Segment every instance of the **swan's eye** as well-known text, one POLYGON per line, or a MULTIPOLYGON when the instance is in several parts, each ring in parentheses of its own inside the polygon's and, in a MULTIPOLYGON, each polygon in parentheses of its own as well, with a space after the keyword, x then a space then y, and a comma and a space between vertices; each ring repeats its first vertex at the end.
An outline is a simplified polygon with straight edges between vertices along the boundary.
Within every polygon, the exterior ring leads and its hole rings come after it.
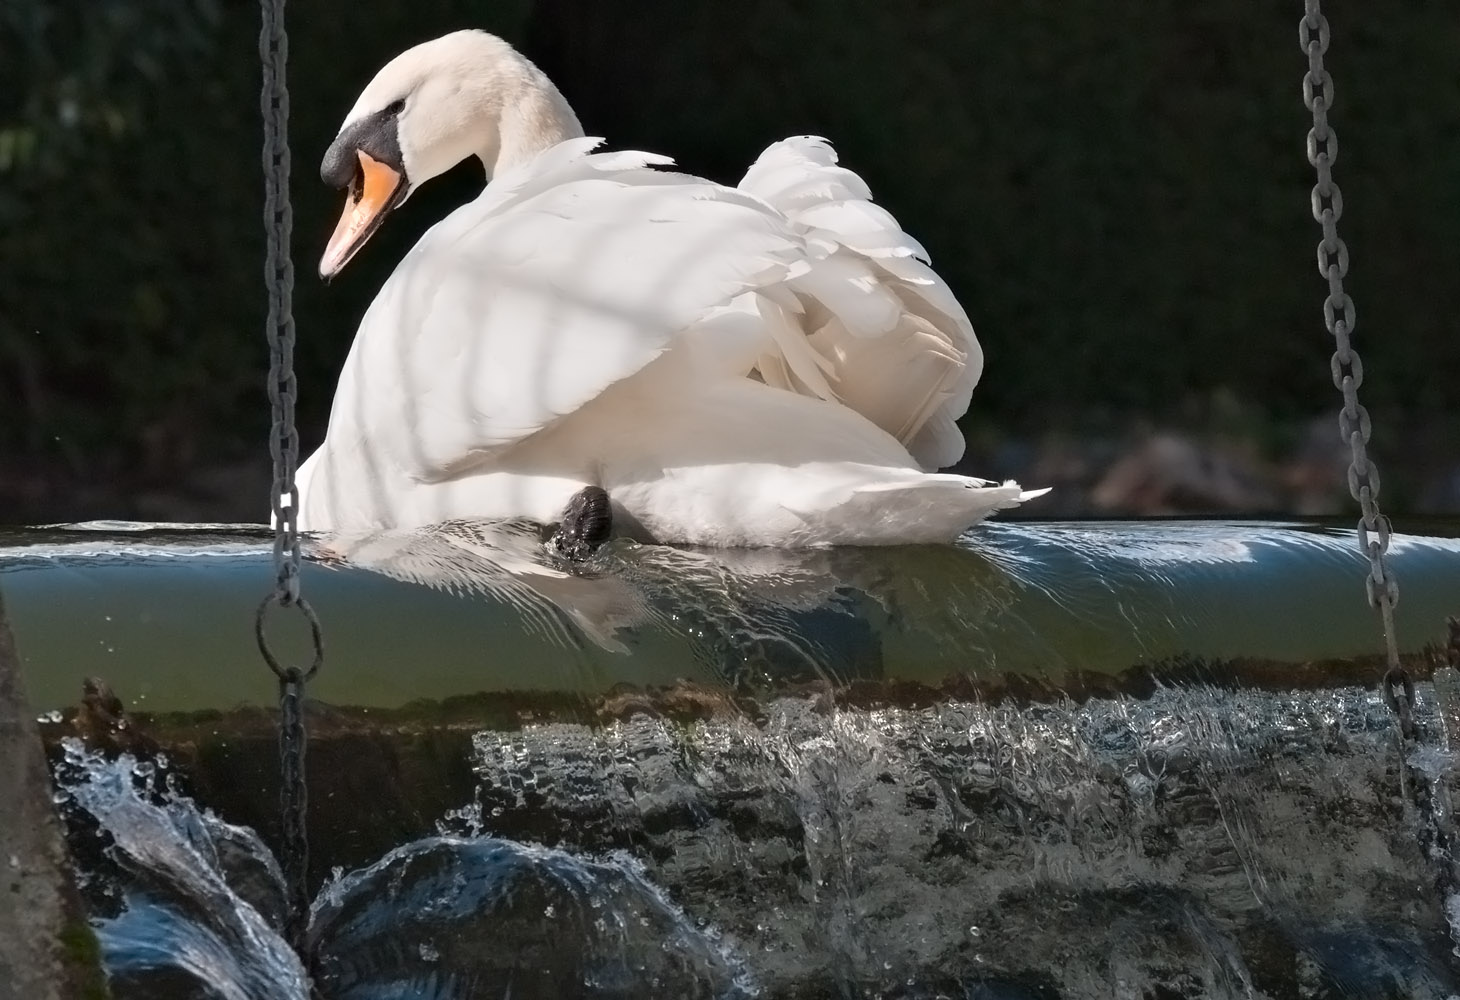
POLYGON ((386 107, 385 112, 390 115, 398 115, 405 107, 405 101, 403 98, 395 101, 386 107))

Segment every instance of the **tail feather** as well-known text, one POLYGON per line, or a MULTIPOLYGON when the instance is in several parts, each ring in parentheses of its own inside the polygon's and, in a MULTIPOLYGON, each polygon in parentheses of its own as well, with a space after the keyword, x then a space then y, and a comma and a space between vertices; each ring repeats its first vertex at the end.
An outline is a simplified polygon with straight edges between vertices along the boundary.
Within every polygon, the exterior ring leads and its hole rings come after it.
POLYGON ((1013 480, 997 484, 974 478, 948 474, 922 474, 857 485, 836 501, 815 512, 825 538, 834 543, 871 545, 882 544, 939 544, 949 542, 998 511, 1010 509, 1046 493, 1048 489, 1026 490, 1013 480), (838 534, 843 525, 846 538, 839 541, 838 534))

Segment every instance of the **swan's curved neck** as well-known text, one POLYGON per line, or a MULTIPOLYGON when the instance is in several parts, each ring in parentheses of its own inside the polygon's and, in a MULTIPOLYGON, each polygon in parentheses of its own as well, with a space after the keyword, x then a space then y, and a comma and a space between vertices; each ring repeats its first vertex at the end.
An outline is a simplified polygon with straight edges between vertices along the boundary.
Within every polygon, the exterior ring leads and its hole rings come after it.
POLYGON ((495 129, 486 129, 481 148, 476 152, 486 170, 488 179, 529 160, 544 150, 568 139, 582 137, 584 132, 576 115, 557 87, 535 65, 520 56, 513 66, 506 67, 500 78, 500 102, 495 129))

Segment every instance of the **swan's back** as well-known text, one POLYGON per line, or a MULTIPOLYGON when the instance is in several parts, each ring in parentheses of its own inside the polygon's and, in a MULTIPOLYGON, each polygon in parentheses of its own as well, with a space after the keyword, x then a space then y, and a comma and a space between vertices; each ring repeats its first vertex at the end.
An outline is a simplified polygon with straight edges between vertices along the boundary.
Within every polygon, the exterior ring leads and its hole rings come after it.
POLYGON ((461 517, 518 517, 554 521, 576 488, 602 485, 660 540, 719 545, 869 543, 946 540, 993 511, 1028 498, 1017 486, 923 473, 956 463, 964 450, 957 424, 982 369, 982 354, 966 315, 913 241, 821 140, 802 138, 770 146, 737 189, 662 169, 667 159, 637 152, 593 153, 594 139, 569 139, 493 179, 481 196, 429 230, 384 286, 364 319, 343 371, 325 447, 311 464, 305 518, 313 528, 363 523, 402 527, 461 517), (793 414, 776 400, 805 402, 793 414))

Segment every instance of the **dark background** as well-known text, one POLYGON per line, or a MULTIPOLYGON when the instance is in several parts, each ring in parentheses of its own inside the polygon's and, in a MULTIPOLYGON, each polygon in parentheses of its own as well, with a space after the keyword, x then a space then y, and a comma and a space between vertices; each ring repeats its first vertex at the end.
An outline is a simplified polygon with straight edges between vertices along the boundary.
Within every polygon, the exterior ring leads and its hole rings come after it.
MULTIPOLYGON (((715 0, 294 0, 289 7, 301 422, 306 451, 321 439, 336 373, 367 301, 419 233, 480 187, 480 168, 470 163, 418 193, 332 286, 313 276, 340 199, 317 180, 317 162, 356 95, 383 62, 408 45, 463 26, 487 27, 517 43, 557 81, 591 133, 620 146, 669 153, 688 169, 733 184, 765 145, 788 134, 824 134, 923 245, 969 310, 989 361, 967 420, 968 471, 1059 488, 1029 514, 1348 510, 1314 246, 1298 29, 1302 3, 1241 0, 715 0)), ((0 523, 103 517, 260 520, 267 506, 257 5, 249 0, 9 0, 0 4, 0 523)), ((1450 0, 1331 1, 1339 163, 1358 328, 1386 504, 1394 513, 1460 512, 1460 336, 1460 7, 1450 0)))

